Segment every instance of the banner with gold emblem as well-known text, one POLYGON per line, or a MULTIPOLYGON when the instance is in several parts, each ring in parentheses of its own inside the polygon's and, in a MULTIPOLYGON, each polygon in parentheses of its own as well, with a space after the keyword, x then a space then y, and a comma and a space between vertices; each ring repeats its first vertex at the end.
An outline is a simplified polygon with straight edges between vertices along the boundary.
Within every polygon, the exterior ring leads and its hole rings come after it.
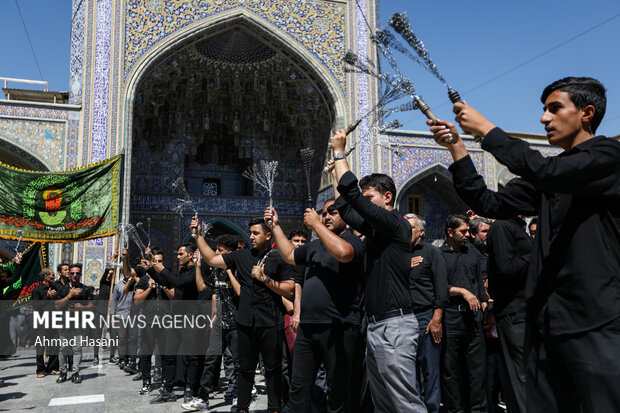
POLYGON ((21 170, 0 163, 0 238, 50 242, 68 242, 108 236, 116 234, 119 221, 120 187, 122 154, 109 159, 77 169, 57 172, 45 172, 21 170))

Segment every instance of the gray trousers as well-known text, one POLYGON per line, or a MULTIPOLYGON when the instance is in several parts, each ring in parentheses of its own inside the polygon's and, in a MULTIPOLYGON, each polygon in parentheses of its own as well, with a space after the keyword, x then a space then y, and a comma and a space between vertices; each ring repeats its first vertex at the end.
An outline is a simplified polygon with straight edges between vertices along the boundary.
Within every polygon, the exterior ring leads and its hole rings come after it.
POLYGON ((67 354, 73 354, 73 363, 72 372, 75 373, 79 372, 82 356, 81 333, 75 330, 59 330, 59 337, 63 343, 67 343, 67 345, 62 345, 59 349, 59 353, 58 357, 59 361, 59 370, 63 373, 67 373, 67 354), (67 340, 70 340, 75 338, 75 346, 69 345, 67 340))
POLYGON ((416 353, 418 341, 418 323, 414 314, 407 315, 394 317, 373 323, 369 322, 367 330, 367 341, 366 354, 367 372, 376 413, 397 413, 428 412, 416 386, 416 353))

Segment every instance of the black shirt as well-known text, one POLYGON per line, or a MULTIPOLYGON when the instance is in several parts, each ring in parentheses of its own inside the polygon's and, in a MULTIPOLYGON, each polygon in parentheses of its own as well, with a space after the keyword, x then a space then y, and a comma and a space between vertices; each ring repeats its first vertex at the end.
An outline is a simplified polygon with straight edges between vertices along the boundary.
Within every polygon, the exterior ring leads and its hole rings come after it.
POLYGON ((180 267, 177 274, 172 273, 166 268, 162 269, 162 272, 157 272, 152 266, 147 272, 156 282, 171 289, 174 288, 174 301, 183 300, 198 300, 199 296, 198 290, 196 284, 196 270, 195 266, 191 265, 192 266, 180 267))
MULTIPOLYGON (((459 250, 452 250, 446 242, 440 249, 445 260, 447 271, 448 291, 452 286, 464 288, 476 296, 480 302, 488 302, 488 298, 483 283, 483 273, 486 259, 480 251, 469 242, 459 250)), ((451 296, 449 300, 449 305, 465 305, 469 308, 467 301, 461 296, 451 296)))
POLYGON ((339 236, 349 243, 354 249, 354 256, 352 261, 347 263, 341 263, 331 256, 320 239, 305 244, 295 249, 294 254, 295 263, 299 265, 305 265, 305 270, 301 303, 300 323, 307 323, 360 323, 360 303, 362 291, 364 248, 363 241, 349 231, 346 231, 339 236))
MULTIPOLYGON (((143 312, 146 317, 152 317, 156 315, 170 314, 170 302, 166 294, 161 285, 157 283, 154 289, 152 289, 141 304, 140 306, 143 312)), ((135 291, 140 290, 148 290, 150 275, 147 274, 142 276, 135 286, 135 291)), ((135 301, 135 294, 134 299, 135 301)))
POLYGON ((239 299, 239 309, 237 317, 238 324, 245 326, 270 327, 283 324, 284 308, 281 301, 281 297, 271 290, 262 282, 252 278, 251 273, 253 267, 266 255, 264 273, 276 281, 294 280, 293 267, 285 263, 276 250, 268 250, 259 257, 254 250, 246 249, 241 249, 222 256, 228 268, 236 274, 241 287, 241 293, 239 299))
POLYGON ((236 293, 231 283, 227 270, 217 268, 213 268, 205 280, 205 284, 210 288, 206 289, 215 294, 219 301, 222 327, 226 329, 231 329, 236 327, 236 319, 239 303, 239 297, 236 293))
POLYGON ((56 287, 53 282, 50 286, 48 286, 42 282, 33 289, 31 296, 31 299, 34 305, 35 310, 41 311, 46 310, 52 310, 54 309, 52 300, 56 300, 56 297, 52 298, 48 297, 47 293, 49 289, 56 290, 56 287))
POLYGON ((509 220, 497 220, 492 223, 487 234, 487 249, 489 256, 487 268, 489 294, 494 301, 494 311, 497 317, 513 313, 525 313, 526 307, 525 287, 532 246, 532 241, 525 229, 525 220, 516 217, 509 220))
POLYGON ((57 283, 56 287, 57 289, 56 300, 62 299, 66 297, 72 289, 77 288, 81 289, 80 294, 69 299, 75 301, 89 301, 94 299, 94 288, 90 286, 87 286, 81 283, 74 287, 69 283, 68 283, 59 287, 57 283))
POLYGON ((620 142, 600 136, 592 138, 557 156, 547 157, 530 148, 527 142, 513 138, 498 128, 494 128, 483 140, 482 147, 524 180, 511 183, 498 192, 489 190, 468 156, 450 166, 457 192, 478 213, 485 216, 506 219, 521 214, 528 216, 539 215, 539 223, 529 267, 526 288, 528 298, 528 314, 538 322, 538 327, 555 335, 583 332, 595 329, 620 316, 620 142))
POLYGON ((431 309, 445 308, 449 300, 449 291, 447 277, 447 270, 445 261, 439 249, 420 240, 412 249, 412 257, 423 257, 423 262, 412 268, 410 272, 410 290, 413 310, 417 313, 431 309))
POLYGON ((356 176, 348 170, 341 178, 337 189, 341 195, 336 202, 338 210, 344 221, 359 232, 366 236, 365 240, 367 256, 367 270, 365 282, 365 306, 367 315, 378 315, 391 310, 411 307, 411 300, 409 292, 410 252, 411 228, 409 222, 402 217, 396 210, 388 210, 372 203, 361 194, 356 176))

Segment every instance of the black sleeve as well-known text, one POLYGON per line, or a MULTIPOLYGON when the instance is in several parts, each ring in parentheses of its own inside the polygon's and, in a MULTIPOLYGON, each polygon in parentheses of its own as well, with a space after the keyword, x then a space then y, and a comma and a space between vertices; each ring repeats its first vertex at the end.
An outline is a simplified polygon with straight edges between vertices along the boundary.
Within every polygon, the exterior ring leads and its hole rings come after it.
POLYGON ((343 197, 338 197, 334 204, 342 218, 350 227, 363 234, 367 236, 372 236, 372 226, 367 222, 345 201, 343 197))
MULTIPOLYGON (((371 225, 373 230, 380 233, 388 234, 397 232, 400 228, 402 217, 400 218, 387 209, 377 206, 361 195, 359 188, 357 179, 351 171, 347 171, 341 178, 339 182, 338 189, 343 199, 366 221, 371 225)), ((366 227, 362 227, 363 231, 368 231, 366 227)))
POLYGON ((478 174, 470 157, 466 156, 452 164, 449 169, 452 174, 455 188, 458 194, 477 214, 491 218, 508 219, 520 214, 529 216, 536 215, 540 198, 540 194, 533 185, 521 179, 514 179, 509 182, 506 187, 498 192, 488 189, 482 177, 478 174))
POLYGON ((162 271, 158 272, 152 267, 147 270, 150 277, 154 279, 157 283, 168 288, 173 288, 172 283, 169 281, 173 278, 167 268, 162 269, 162 271))
POLYGON ((354 259, 350 262, 354 263, 363 262, 365 255, 366 249, 366 245, 362 239, 351 232, 347 230, 342 238, 346 241, 353 247, 354 251, 354 259))
POLYGON ((226 269, 229 269, 234 273, 237 267, 237 257, 241 252, 243 250, 238 250, 232 252, 228 254, 223 254, 222 257, 227 267, 226 269))
POLYGON ((296 275, 295 266, 286 263, 276 251, 275 255, 271 254, 270 258, 278 262, 273 264, 275 264, 275 271, 273 271, 273 274, 266 274, 277 281, 281 281, 294 280, 296 275))
POLYGON ((498 276, 507 279, 514 279, 528 276, 527 275, 530 257, 530 254, 517 255, 512 242, 514 237, 510 228, 503 221, 496 221, 490 226, 487 236, 487 246, 489 249, 489 260, 491 258, 499 271, 498 276))
POLYGON ((294 258, 295 264, 301 266, 306 266, 308 248, 309 246, 313 241, 310 242, 305 244, 299 247, 294 249, 294 258))
POLYGON ((150 277, 147 275, 146 275, 142 277, 141 276, 140 281, 139 280, 136 284, 134 290, 139 290, 137 289, 143 290, 147 290, 148 288, 148 281, 150 277))
POLYGON ((433 280, 434 294, 433 307, 434 309, 446 307, 449 301, 449 289, 447 277, 447 267, 443 256, 438 248, 429 245, 431 260, 431 269, 433 273, 433 280))
POLYGON ((510 171, 520 176, 541 190, 551 192, 578 195, 600 194, 618 184, 620 170, 620 143, 612 139, 598 138, 596 143, 573 149, 558 156, 545 157, 538 151, 531 149, 529 144, 523 140, 511 137, 497 126, 484 137, 481 147, 492 154, 498 161, 507 166, 510 171))

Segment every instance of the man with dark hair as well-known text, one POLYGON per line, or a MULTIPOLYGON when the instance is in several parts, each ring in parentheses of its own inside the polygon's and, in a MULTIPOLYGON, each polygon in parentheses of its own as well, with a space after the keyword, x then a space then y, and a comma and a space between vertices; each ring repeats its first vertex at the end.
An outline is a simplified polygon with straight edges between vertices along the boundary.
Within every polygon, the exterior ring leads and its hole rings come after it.
POLYGON ((308 240, 308 235, 306 230, 298 228, 293 230, 289 233, 288 238, 291 241, 295 247, 298 247, 304 245, 308 240))
POLYGON ((469 232, 472 244, 482 253, 486 253, 486 241, 487 235, 490 225, 492 221, 486 218, 477 216, 471 219, 469 223, 469 232))
MULTIPOLYGON (((168 331, 157 326, 152 326, 152 321, 157 317, 168 315, 170 311, 170 301, 173 297, 168 288, 157 283, 146 271, 147 264, 130 268, 127 255, 123 255, 123 272, 126 278, 129 274, 130 279, 123 289, 123 294, 129 294, 132 282, 135 282, 133 300, 135 305, 141 310, 147 325, 152 327, 143 328, 140 347, 140 370, 143 382, 139 394, 146 395, 152 390, 151 381, 151 359, 156 343, 158 343, 162 370, 169 364, 168 358, 177 356, 169 356, 166 347, 168 331)), ((163 251, 154 248, 151 252, 154 265, 160 265, 164 268, 163 251)), ((168 393, 166 400, 177 399, 168 393)))
MULTIPOLYGON (((177 400, 173 388, 176 370, 177 354, 182 355, 185 375, 184 403, 189 402, 197 396, 200 382, 200 368, 203 355, 199 354, 190 347, 195 345, 199 338, 195 329, 183 329, 180 333, 174 332, 167 335, 165 347, 168 353, 164 367, 164 377, 160 394, 150 403, 157 403, 177 400), (183 351, 185 347, 189 351, 183 351)), ((201 313, 197 302, 199 295, 195 280, 194 255, 197 247, 193 244, 187 243, 178 247, 177 254, 178 273, 173 274, 159 262, 145 261, 148 275, 159 284, 169 288, 174 288, 174 294, 172 306, 174 314, 190 315, 197 315, 201 313)))
MULTIPOLYGON (((55 305, 55 309, 59 310, 63 309, 71 311, 88 311, 94 309, 94 292, 92 287, 81 284, 82 267, 82 263, 73 263, 69 267, 70 282, 57 290, 55 305)), ((57 383, 64 383, 67 379, 67 353, 72 351, 73 357, 73 363, 71 381, 76 384, 82 383, 82 377, 79 373, 82 356, 81 336, 85 333, 79 329, 71 329, 61 329, 59 332, 59 338, 65 343, 60 347, 59 354, 59 361, 60 375, 57 380, 57 383), (75 343, 71 344, 70 339, 75 339, 75 343)))
POLYGON ((367 256, 367 268, 364 297, 368 324, 367 332, 366 363, 373 401, 377 410, 381 412, 425 412, 426 408, 416 387, 416 352, 418 337, 418 322, 413 312, 409 286, 411 229, 409 224, 394 208, 396 190, 393 180, 387 175, 373 174, 361 180, 358 188, 356 176, 350 171, 345 155, 346 135, 343 129, 330 138, 330 144, 333 150, 337 189, 345 203, 337 209, 345 222, 365 236, 367 256))
POLYGON ((446 241, 441 250, 446 263, 450 298, 445 313, 446 337, 444 345, 444 354, 442 378, 442 396, 444 405, 448 412, 470 411, 475 412, 486 412, 487 404, 485 389, 485 353, 483 323, 483 315, 488 303, 488 297, 484 288, 480 264, 482 255, 469 241, 469 220, 466 215, 448 215, 444 228, 446 241), (466 394, 462 394, 462 390, 466 390, 466 394), (465 365, 467 372, 463 371, 465 365))
POLYGON ((509 411, 516 413, 526 413, 525 400, 525 366, 523 356, 523 350, 525 342, 525 325, 526 307, 525 286, 532 247, 532 241, 525 230, 525 222, 522 217, 518 216, 508 220, 496 220, 490 227, 487 238, 487 248, 489 256, 487 269, 489 293, 493 300, 497 331, 499 337, 508 386, 505 386, 506 394, 506 403, 509 411))
MULTIPOLYGON (((231 271, 218 268, 213 268, 205 280, 203 276, 201 257, 199 253, 195 253, 196 265, 195 280, 198 291, 210 300, 219 304, 211 313, 212 317, 218 317, 222 327, 221 338, 221 354, 213 354, 208 350, 205 358, 197 396, 190 401, 182 404, 182 408, 189 411, 202 410, 208 409, 209 396, 216 388, 222 361, 222 353, 229 349, 233 359, 233 368, 228 378, 228 389, 224 399, 232 399, 236 394, 236 383, 239 369, 238 360, 238 345, 236 323, 239 299, 240 285, 231 271)), ((215 241, 217 255, 228 254, 236 250, 238 245, 238 238, 232 235, 219 235, 215 241)), ((212 335, 209 335, 209 344, 211 344, 212 335)), ((214 343, 213 347, 219 347, 219 343, 214 343)))
POLYGON ((70 265, 67 263, 62 263, 57 265, 57 270, 59 278, 56 282, 55 280, 55 284, 67 285, 68 284, 70 279, 69 276, 69 269, 70 265))
POLYGON ((526 325, 529 339, 525 349, 527 362, 526 400, 528 412, 605 412, 620 411, 620 393, 616 390, 620 378, 620 358, 616 357, 620 342, 620 206, 620 142, 594 134, 606 111, 605 87, 595 79, 582 77, 568 77, 550 84, 542 93, 543 113, 540 120, 545 126, 549 143, 565 150, 557 156, 546 157, 531 148, 526 141, 511 137, 466 103, 455 103, 454 110, 461 128, 482 140, 482 147, 524 180, 512 182, 498 192, 490 191, 476 170, 454 125, 439 119, 431 128, 437 142, 449 150, 455 162, 450 167, 457 192, 477 212, 493 218, 508 219, 518 214, 539 216, 539 225, 529 266, 526 292, 528 299, 526 325), (453 142, 443 140, 452 132, 453 142))
MULTIPOLYGON (((55 276, 54 271, 50 268, 44 268, 39 275, 41 282, 32 292, 31 299, 35 310, 40 313, 52 310, 54 308, 53 303, 57 292, 54 283, 55 276)), ((36 350, 37 377, 41 378, 57 369, 58 362, 57 347, 35 344, 36 350), (48 361, 47 365, 45 364, 44 353, 48 354, 48 361)), ((57 337, 56 332, 52 329, 42 329, 37 332, 38 339, 51 339, 57 337)))
MULTIPOLYGON (((197 244, 202 256, 210 267, 226 269, 236 272, 240 285, 239 310, 237 318, 237 327, 240 375, 237 380, 237 389, 238 393, 237 412, 248 412, 256 365, 260 352, 265 368, 265 378, 268 396, 268 411, 272 413, 280 410, 281 396, 281 367, 283 323, 283 309, 280 296, 292 296, 294 287, 292 266, 286 264, 277 252, 271 248, 272 233, 262 218, 256 218, 249 221, 251 249, 240 249, 229 254, 217 255, 201 235, 196 238, 197 244)), ((190 228, 201 234, 199 219, 193 219, 190 228)))
POLYGON ((418 387, 425 389, 423 399, 429 413, 439 413, 441 399, 440 382, 441 345, 443 333, 442 320, 444 311, 449 299, 447 272, 445 261, 439 249, 422 241, 425 231, 425 221, 416 214, 408 214, 404 216, 410 222, 412 235, 411 242, 411 253, 410 290, 414 313, 418 321, 420 335, 417 352, 418 371, 422 373, 417 382, 423 385, 418 387))
POLYGON ((328 214, 325 218, 325 224, 321 223, 321 219, 314 209, 306 209, 303 222, 318 235, 318 239, 297 248, 286 237, 279 224, 277 212, 269 207, 265 212, 265 221, 272 220, 274 237, 280 254, 288 264, 305 265, 305 275, 300 281, 303 286, 301 298, 301 318, 295 343, 289 407, 293 412, 308 412, 310 408, 311 390, 321 363, 326 367, 328 391, 328 412, 357 412, 358 400, 352 398, 352 389, 359 378, 359 368, 354 364, 358 342, 360 317, 359 309, 362 291, 363 260, 365 251, 363 241, 346 229, 346 225, 340 216, 332 199, 324 204, 328 214))

